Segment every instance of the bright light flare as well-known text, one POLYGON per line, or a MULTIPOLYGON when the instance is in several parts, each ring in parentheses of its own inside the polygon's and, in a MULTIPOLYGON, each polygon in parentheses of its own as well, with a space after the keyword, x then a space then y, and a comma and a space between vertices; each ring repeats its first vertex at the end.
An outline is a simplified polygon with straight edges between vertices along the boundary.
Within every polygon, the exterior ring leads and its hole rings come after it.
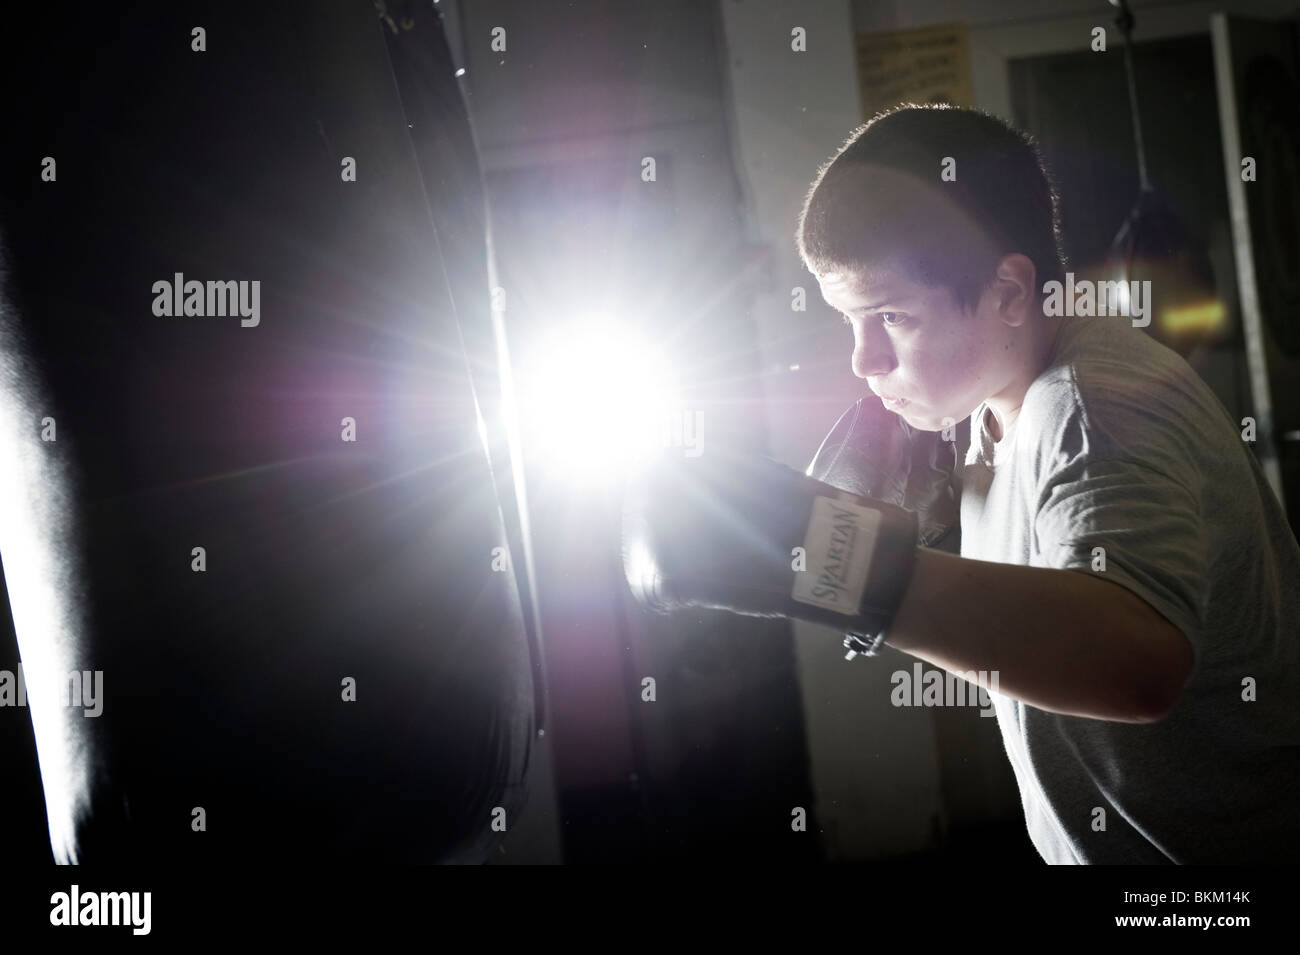
POLYGON ((668 363, 654 344, 608 320, 590 319, 564 324, 553 331, 529 356, 521 373, 521 412, 526 442, 535 460, 550 474, 590 483, 605 481, 672 441, 677 386, 668 363))

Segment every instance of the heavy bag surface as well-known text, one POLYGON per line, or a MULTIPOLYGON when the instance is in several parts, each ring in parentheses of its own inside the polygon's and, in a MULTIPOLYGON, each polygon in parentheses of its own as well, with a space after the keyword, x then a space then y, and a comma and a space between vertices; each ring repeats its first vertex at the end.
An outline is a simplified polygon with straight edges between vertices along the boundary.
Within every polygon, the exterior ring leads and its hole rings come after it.
MULTIPOLYGON (((420 106, 420 122, 433 122, 437 174, 428 191, 448 199, 436 241, 408 127, 373 2, 277 2, 90 5, 56 24, 47 18, 10 29, 3 41, 11 133, 0 190, 5 279, 4 343, 23 375, 3 384, 21 427, 1 452, 10 491, 28 479, 15 462, 34 453, 67 469, 64 488, 25 488, 37 508, 57 505, 69 532, 56 549, 78 584, 60 592, 80 623, 78 666, 102 672, 102 715, 75 719, 91 802, 75 828, 78 860, 245 858, 249 852, 407 861, 483 861, 522 807, 533 721, 533 688, 515 577, 499 558, 506 543, 453 304, 479 337, 488 320, 489 282, 479 169, 440 20, 430 5, 417 26, 442 84, 420 106), (42 440, 43 419, 55 420, 56 440, 42 440)), ((11 568, 34 558, 11 547, 2 554, 13 597, 11 568)), ((24 629, 14 606, 22 652, 43 636, 24 629)))

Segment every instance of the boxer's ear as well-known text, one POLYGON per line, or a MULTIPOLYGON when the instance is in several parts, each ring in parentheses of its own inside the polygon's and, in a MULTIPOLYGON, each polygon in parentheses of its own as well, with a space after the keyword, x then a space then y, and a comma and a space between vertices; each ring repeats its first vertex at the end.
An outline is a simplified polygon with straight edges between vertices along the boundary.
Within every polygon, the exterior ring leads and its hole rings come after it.
POLYGON ((999 317, 1005 324, 1018 327, 1031 318, 1037 309, 1039 298, 1036 285, 1037 270, 1031 259, 1021 253, 1012 253, 1003 257, 996 268, 992 288, 999 317))

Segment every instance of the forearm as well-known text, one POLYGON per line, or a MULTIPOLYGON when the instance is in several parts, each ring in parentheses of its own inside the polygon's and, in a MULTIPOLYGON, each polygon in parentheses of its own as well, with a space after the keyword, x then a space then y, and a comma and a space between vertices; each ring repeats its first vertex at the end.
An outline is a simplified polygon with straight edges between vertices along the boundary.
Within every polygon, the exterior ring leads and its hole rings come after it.
POLYGON ((1174 701, 1191 666, 1190 647, 1177 629, 1132 593, 1115 583, 1078 571, 1028 567, 961 558, 920 547, 911 581, 888 634, 887 644, 949 671, 998 671, 998 692, 1045 710, 1071 715, 1129 722, 1147 722, 1162 717, 1174 701))

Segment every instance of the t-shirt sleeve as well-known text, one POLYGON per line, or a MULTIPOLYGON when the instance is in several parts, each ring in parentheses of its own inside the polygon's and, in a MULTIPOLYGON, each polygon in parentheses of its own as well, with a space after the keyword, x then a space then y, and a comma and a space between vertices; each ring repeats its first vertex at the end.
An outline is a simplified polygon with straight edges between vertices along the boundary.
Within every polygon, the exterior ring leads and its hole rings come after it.
POLYGON ((1090 572, 1126 587, 1182 630, 1192 645, 1196 665, 1203 657, 1205 610, 1203 600, 1207 587, 1207 546, 1193 474, 1169 474, 1165 468, 1145 463, 1150 460, 1171 461, 1168 455, 1127 456, 1107 447, 1105 456, 1095 457, 1086 450, 1059 449, 1053 457, 1060 465, 1047 470, 1040 485, 1040 504, 1034 524, 1041 556, 1049 567, 1090 572))

